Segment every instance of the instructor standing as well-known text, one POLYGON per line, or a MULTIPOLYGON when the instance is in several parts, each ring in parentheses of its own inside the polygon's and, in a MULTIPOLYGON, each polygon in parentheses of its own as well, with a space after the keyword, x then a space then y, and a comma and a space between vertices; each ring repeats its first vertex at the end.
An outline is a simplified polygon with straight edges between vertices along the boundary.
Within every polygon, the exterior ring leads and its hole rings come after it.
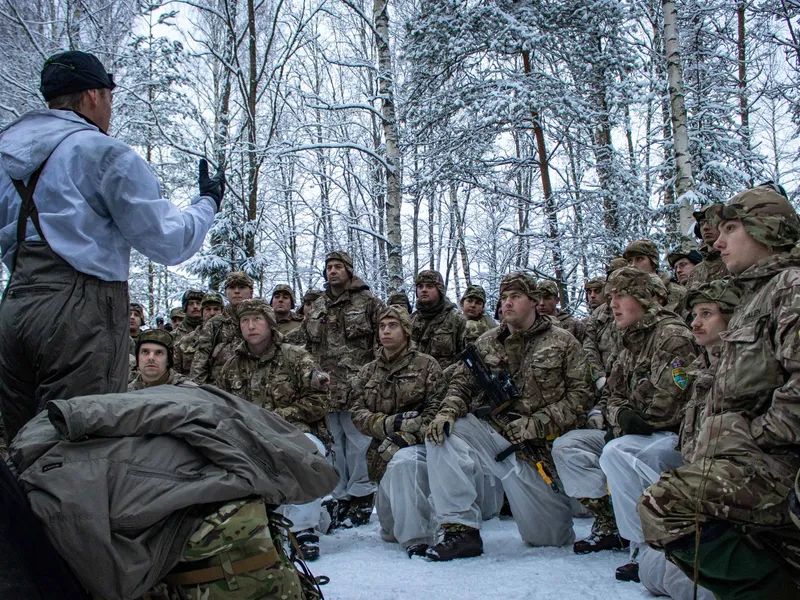
POLYGON ((200 247, 220 205, 224 189, 224 174, 209 177, 207 161, 200 160, 200 194, 184 212, 162 197, 159 183, 145 161, 130 147, 106 134, 111 121, 113 78, 94 55, 71 50, 50 57, 42 68, 40 89, 50 108, 28 112, 0 133, 0 251, 11 276, 0 310, 0 402, 7 441, 50 400, 88 394, 126 391, 128 360, 128 280, 131 247, 159 263, 173 266, 191 257, 200 247))

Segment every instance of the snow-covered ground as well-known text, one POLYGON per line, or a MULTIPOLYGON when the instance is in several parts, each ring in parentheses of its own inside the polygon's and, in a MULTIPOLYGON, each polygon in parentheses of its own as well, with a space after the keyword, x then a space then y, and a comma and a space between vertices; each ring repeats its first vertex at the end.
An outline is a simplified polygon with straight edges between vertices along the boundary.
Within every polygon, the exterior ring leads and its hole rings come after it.
MULTIPOLYGON (((340 530, 321 538, 321 558, 310 566, 315 575, 327 575, 332 581, 322 588, 327 600, 528 600, 605 600, 654 599, 640 584, 619 582, 614 577, 614 568, 627 562, 628 552, 605 552, 580 556, 573 554, 571 546, 562 548, 533 548, 520 541, 513 519, 504 517, 483 523, 484 554, 480 557, 437 563, 418 557, 409 560, 401 546, 381 541, 376 515, 368 526, 349 530, 340 530)), ((575 530, 578 539, 588 535, 592 519, 575 519, 575 530)))

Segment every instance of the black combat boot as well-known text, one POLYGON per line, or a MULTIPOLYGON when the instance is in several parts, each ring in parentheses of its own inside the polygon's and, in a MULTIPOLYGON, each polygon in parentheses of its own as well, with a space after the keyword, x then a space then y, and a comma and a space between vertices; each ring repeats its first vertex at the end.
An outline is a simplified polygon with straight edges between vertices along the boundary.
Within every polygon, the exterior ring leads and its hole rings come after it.
POLYGON ((406 548, 406 551, 410 559, 416 556, 425 556, 429 546, 429 544, 422 542, 412 544, 406 548))
POLYGON ((474 528, 459 524, 443 524, 444 537, 441 541, 427 550, 425 555, 431 561, 447 561, 459 558, 475 557, 482 554, 483 546, 479 530, 474 528))
POLYGON ((341 526, 344 528, 358 527, 369 523, 373 508, 374 502, 374 494, 370 494, 362 497, 353 497, 350 501, 349 509, 341 522, 341 526))
POLYGON ((638 562, 633 561, 617 568, 615 574, 616 579, 620 581, 629 581, 640 582, 639 573, 639 567, 638 562))
POLYGON ((310 528, 294 534, 301 554, 301 558, 306 561, 313 561, 318 559, 320 554, 319 545, 319 537, 313 528, 310 528))
POLYGON ((609 496, 601 498, 582 498, 578 501, 593 514, 595 518, 590 535, 585 539, 576 541, 573 546, 574 553, 585 554, 607 550, 623 550, 629 547, 628 541, 620 537, 617 527, 609 496))

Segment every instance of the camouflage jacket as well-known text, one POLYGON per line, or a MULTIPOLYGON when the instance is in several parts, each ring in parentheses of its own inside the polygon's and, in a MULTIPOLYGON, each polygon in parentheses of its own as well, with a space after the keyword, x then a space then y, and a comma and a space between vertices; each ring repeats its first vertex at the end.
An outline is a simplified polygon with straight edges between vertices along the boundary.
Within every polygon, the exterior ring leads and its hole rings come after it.
POLYGON ((687 398, 688 377, 686 369, 696 357, 697 351, 691 332, 684 322, 672 312, 657 307, 649 310, 640 322, 621 331, 621 350, 606 384, 606 419, 613 428, 616 436, 621 435, 618 419, 621 410, 630 409, 641 412, 645 420, 658 430, 678 430, 687 398))
POLYGON ((677 313, 680 309, 681 302, 686 292, 686 288, 662 276, 662 280, 666 280, 664 282, 668 292, 668 298, 665 307, 669 310, 677 313))
POLYGON ((483 333, 498 326, 496 322, 488 315, 484 314, 478 319, 471 319, 467 318, 464 331, 464 345, 475 342, 483 333))
MULTIPOLYGON (((446 391, 441 368, 436 360, 429 356, 407 347, 400 355, 389 362, 384 358, 382 351, 377 359, 365 365, 351 381, 349 394, 353 423, 361 432, 378 440, 387 438, 382 425, 387 416, 410 411, 420 412, 423 417, 422 432, 426 429, 429 422, 436 414, 446 391)), ((421 434, 417 438, 417 443, 425 443, 421 434)))
POLYGON ((197 328, 190 333, 181 337, 180 340, 173 343, 173 369, 182 374, 188 377, 191 373, 191 368, 197 349, 201 328, 197 328))
POLYGON ((462 351, 465 345, 464 339, 467 320, 463 314, 459 312, 453 303, 445 299, 444 306, 441 311, 431 318, 425 318, 418 309, 412 316, 412 339, 416 344, 418 350, 435 358, 443 370, 456 361, 456 355, 462 351))
POLYGON ((684 461, 688 464, 700 459, 708 451, 707 440, 698 442, 698 436, 705 418, 708 397, 712 389, 721 350, 721 346, 715 346, 711 351, 710 356, 703 348, 687 370, 690 383, 688 388, 689 400, 686 406, 679 436, 679 445, 684 461))
POLYGON ((220 372, 219 387, 254 404, 277 414, 304 432, 314 434, 324 442, 328 441, 326 420, 328 411, 327 387, 314 374, 321 370, 312 357, 304 348, 280 342, 272 344, 262 357, 252 356, 243 340, 236 345, 234 354, 226 363, 220 372))
POLYGON ((136 391, 151 387, 155 387, 161 385, 188 385, 193 386, 197 385, 184 376, 172 369, 168 369, 164 376, 158 381, 148 384, 141 380, 141 374, 137 374, 134 380, 128 384, 128 392, 136 391))
POLYGON ((287 319, 282 320, 278 320, 278 329, 284 336, 284 340, 291 333, 299 329, 302 325, 303 321, 303 317, 295 312, 292 311, 287 319))
POLYGON ((347 383, 349 378, 357 374, 360 368, 375 358, 375 348, 377 344, 377 317, 383 306, 382 302, 373 295, 364 281, 354 277, 351 281, 349 288, 335 299, 327 292, 315 300, 307 319, 303 323, 301 329, 306 342, 306 347, 331 378, 330 393, 331 408, 337 411, 348 410, 347 397, 347 383))
MULTIPOLYGON (((792 462, 796 472, 800 434, 800 259, 779 253, 750 267, 738 276, 737 280, 743 289, 742 299, 722 337, 724 341, 708 410, 715 417, 704 420, 700 438, 717 439, 708 452, 713 456, 743 456, 753 459, 760 457, 769 463, 777 461, 792 462), (721 427, 721 435, 715 430, 721 427)), ((791 480, 782 482, 790 486, 791 480)))
POLYGON ((211 318, 202 327, 198 335, 197 344, 190 374, 191 379, 199 384, 217 384, 222 367, 235 354, 235 347, 241 339, 241 335, 238 320, 235 316, 235 309, 229 304, 222 313, 211 318))
MULTIPOLYGON (((587 364, 580 345, 571 334, 554 325, 552 320, 539 317, 528 330, 511 335, 506 324, 483 334, 475 343, 488 368, 495 372, 503 370, 509 373, 520 394, 511 407, 512 412, 525 416, 535 416, 543 423, 546 436, 557 436, 575 427, 576 422, 586 411, 593 397, 587 377, 587 364)), ((474 379, 464 364, 460 363, 455 371, 440 409, 440 413, 461 417, 485 404, 483 395, 476 386, 474 379)))
POLYGON ((592 380, 595 381, 602 377, 608 377, 619 353, 620 348, 619 333, 612 311, 606 303, 596 309, 586 321, 583 348, 586 354, 592 380))
POLYGON ((695 266, 689 275, 686 288, 695 287, 719 279, 731 276, 725 264, 722 260, 720 251, 713 248, 712 246, 704 245, 699 249, 704 258, 703 261, 695 266))
POLYGON ((185 318, 171 333, 173 340, 173 347, 177 346, 177 345, 183 337, 201 329, 203 325, 202 320, 199 320, 198 324, 192 326, 186 318, 185 318))
POLYGON ((564 311, 559 311, 557 318, 559 326, 568 331, 581 343, 582 343, 585 338, 585 327, 582 321, 575 318, 571 313, 564 311))

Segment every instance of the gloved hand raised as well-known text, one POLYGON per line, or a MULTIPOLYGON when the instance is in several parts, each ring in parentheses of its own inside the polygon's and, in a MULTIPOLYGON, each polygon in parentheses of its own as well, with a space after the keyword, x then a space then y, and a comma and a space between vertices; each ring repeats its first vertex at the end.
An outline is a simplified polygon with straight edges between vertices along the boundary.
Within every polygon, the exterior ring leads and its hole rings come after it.
POLYGON ((630 409, 624 409, 618 415, 618 423, 623 435, 629 435, 633 434, 642 435, 649 435, 657 431, 654 427, 644 419, 643 415, 638 411, 630 409))
POLYGON ((199 160, 199 184, 200 196, 210 197, 215 203, 218 212, 220 209, 225 189, 225 176, 221 166, 217 171, 213 177, 209 177, 208 170, 208 163, 206 159, 199 160))

